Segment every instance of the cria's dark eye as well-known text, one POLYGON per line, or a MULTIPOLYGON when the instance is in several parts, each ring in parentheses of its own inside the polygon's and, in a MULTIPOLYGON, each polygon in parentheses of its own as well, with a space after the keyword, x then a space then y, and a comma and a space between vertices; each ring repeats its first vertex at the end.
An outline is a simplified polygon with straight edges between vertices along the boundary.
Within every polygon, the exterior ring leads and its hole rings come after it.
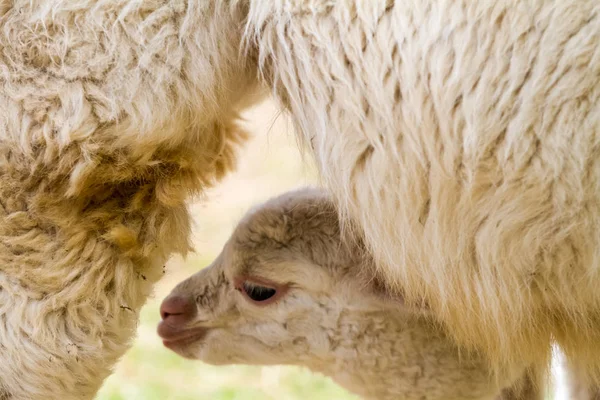
POLYGON ((276 290, 272 288, 257 285, 247 282, 243 282, 243 290, 250 299, 257 302, 261 302, 267 300, 272 297, 276 294, 276 290))

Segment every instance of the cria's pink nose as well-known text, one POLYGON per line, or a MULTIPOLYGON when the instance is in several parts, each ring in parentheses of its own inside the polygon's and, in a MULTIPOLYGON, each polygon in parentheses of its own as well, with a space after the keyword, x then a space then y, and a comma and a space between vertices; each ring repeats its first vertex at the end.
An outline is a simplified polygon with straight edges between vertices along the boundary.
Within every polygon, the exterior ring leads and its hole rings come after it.
POLYGON ((162 320, 173 326, 184 324, 188 322, 194 318, 196 314, 196 306, 193 298, 176 295, 171 295, 164 299, 160 307, 160 312, 162 320))

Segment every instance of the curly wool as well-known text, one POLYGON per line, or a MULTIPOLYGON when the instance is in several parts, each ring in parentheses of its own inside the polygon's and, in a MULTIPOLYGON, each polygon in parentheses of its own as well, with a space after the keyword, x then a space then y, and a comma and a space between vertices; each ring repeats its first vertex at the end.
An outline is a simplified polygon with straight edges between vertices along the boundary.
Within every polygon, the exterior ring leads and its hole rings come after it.
POLYGON ((237 43, 242 34, 231 27, 241 25, 242 12, 219 3, 106 0, 37 1, 0 2, 0 399, 91 399, 112 367, 128 347, 134 334, 140 309, 158 278, 169 255, 189 251, 190 218, 184 200, 212 185, 234 167, 236 145, 244 140, 245 134, 236 126, 238 99, 233 93, 252 89, 237 43))

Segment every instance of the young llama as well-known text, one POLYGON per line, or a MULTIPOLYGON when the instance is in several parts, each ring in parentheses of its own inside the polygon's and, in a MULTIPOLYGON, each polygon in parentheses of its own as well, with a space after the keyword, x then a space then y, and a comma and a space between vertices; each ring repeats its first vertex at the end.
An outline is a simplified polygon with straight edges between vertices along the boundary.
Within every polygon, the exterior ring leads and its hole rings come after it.
MULTIPOLYGON (((178 284, 161 305, 162 320, 157 329, 166 347, 187 358, 198 359, 213 365, 236 364, 265 365, 282 364, 303 366, 330 377, 342 386, 366 399, 379 400, 497 400, 502 387, 510 386, 523 373, 523 367, 508 373, 497 382, 493 379, 485 362, 480 356, 460 350, 437 326, 425 308, 405 306, 401 296, 388 293, 372 275, 373 261, 358 238, 342 238, 336 209, 330 198, 321 190, 307 188, 287 193, 254 208, 241 221, 213 264, 178 284)), ((517 382, 510 397, 504 392, 505 399, 543 400, 543 396, 535 397, 517 382)))

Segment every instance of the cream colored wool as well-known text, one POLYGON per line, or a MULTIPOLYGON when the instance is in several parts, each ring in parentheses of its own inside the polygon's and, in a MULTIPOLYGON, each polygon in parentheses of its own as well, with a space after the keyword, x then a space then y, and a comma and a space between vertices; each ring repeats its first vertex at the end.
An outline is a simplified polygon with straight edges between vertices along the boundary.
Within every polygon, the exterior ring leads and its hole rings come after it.
POLYGON ((290 111, 305 142, 311 146, 324 181, 333 194, 344 220, 356 222, 377 262, 379 271, 391 287, 401 290, 409 301, 424 301, 459 344, 482 351, 496 370, 526 360, 546 368, 554 338, 578 370, 600 381, 600 103, 600 3, 593 0, 474 1, 462 0, 391 1, 329 1, 251 0, 246 32, 249 49, 257 49, 264 79, 290 111))
POLYGON ((599 189, 600 4, 593 0, 470 1, 466 0, 383 1, 279 0, 184 1, 84 0, 0 0, 0 321, 0 377, 4 391, 19 399, 90 397, 126 346, 135 326, 136 314, 169 253, 186 250, 189 218, 182 200, 190 193, 200 191, 232 167, 236 108, 255 99, 248 96, 260 77, 291 113, 303 141, 311 146, 323 179, 336 199, 343 221, 362 230, 384 280, 412 301, 424 301, 458 343, 483 352, 496 370, 527 360, 544 367, 554 337, 576 369, 600 382, 599 189))
POLYGON ((161 323, 171 325, 169 347, 182 356, 216 365, 237 364, 263 365, 282 364, 303 366, 330 377, 342 386, 366 399, 381 400, 485 400, 497 399, 502 386, 510 385, 520 373, 514 373, 497 382, 491 376, 484 360, 476 355, 463 353, 435 325, 424 310, 405 306, 399 296, 390 296, 367 272, 373 268, 372 259, 359 243, 342 239, 336 208, 323 190, 302 189, 282 195, 256 207, 244 217, 213 264, 178 284, 165 301, 191 301, 190 315, 173 322, 169 316, 161 323), (281 288, 282 294, 276 293, 273 302, 254 302, 240 292, 240 282, 259 282, 267 286, 281 288))
POLYGON ((139 312, 171 253, 189 250, 190 217, 183 201, 191 194, 201 192, 234 167, 234 146, 245 137, 235 125, 237 103, 248 82, 245 64, 238 59, 242 11, 220 2, 85 0, 70 1, 0 1, 0 398, 14 400, 45 399, 91 399, 112 367, 128 347, 136 327, 139 312))

